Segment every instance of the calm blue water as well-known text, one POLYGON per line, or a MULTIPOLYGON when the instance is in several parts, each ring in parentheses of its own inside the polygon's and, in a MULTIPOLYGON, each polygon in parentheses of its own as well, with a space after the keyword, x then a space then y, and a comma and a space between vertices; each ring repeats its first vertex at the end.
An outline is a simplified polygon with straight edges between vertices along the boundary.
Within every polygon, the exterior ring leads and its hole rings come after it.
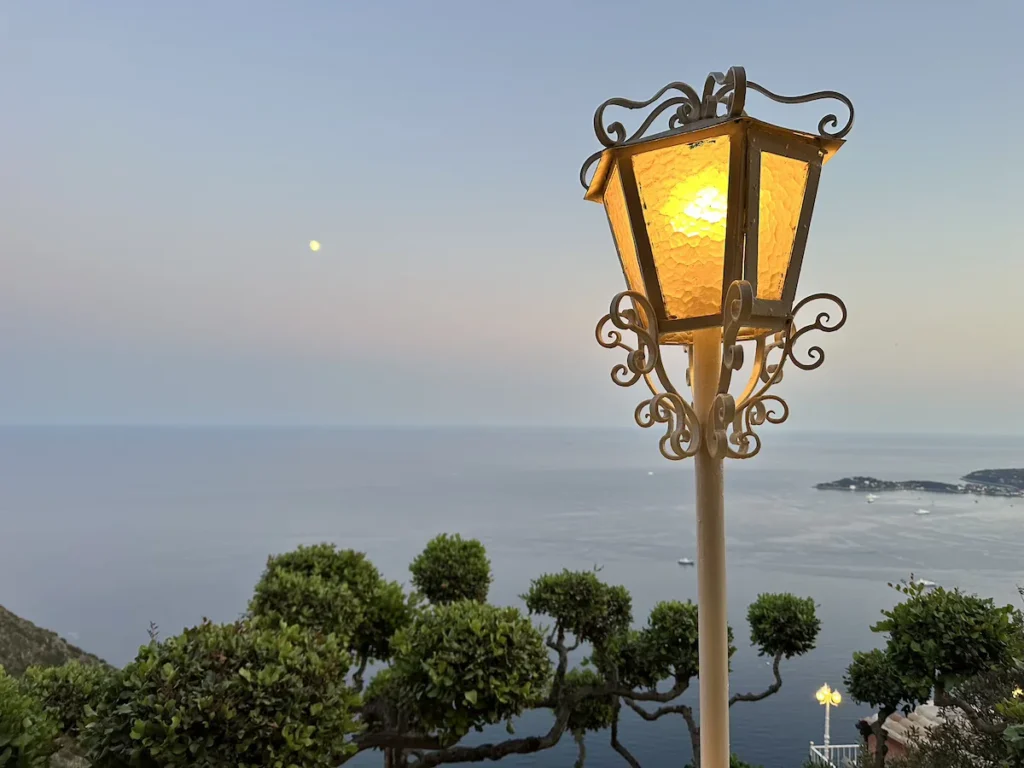
MULTIPOLYGON (((389 430, 240 430, 0 429, 0 603, 119 665, 131 659, 153 620, 165 635, 206 617, 228 621, 241 613, 268 554, 324 539, 367 552, 388 577, 406 581, 408 563, 430 537, 443 530, 480 538, 489 549, 495 573, 494 602, 515 604, 531 578, 547 571, 603 565, 603 577, 631 588, 637 621, 661 598, 696 598, 696 573, 675 564, 678 557, 695 555, 692 466, 660 459, 654 435, 643 431, 389 430)), ((815 597, 824 624, 818 649, 783 665, 783 690, 767 701, 733 707, 734 751, 767 767, 800 765, 811 740, 820 741, 824 717, 812 694, 824 681, 839 685, 851 652, 876 643, 868 627, 897 596, 884 583, 914 573, 1012 602, 1024 572, 1019 551, 1024 502, 910 494, 887 495, 871 506, 860 495, 814 491, 813 483, 853 474, 950 481, 975 468, 1024 465, 1024 439, 814 435, 789 434, 783 428, 767 434, 761 457, 727 465, 727 495, 730 615, 739 640, 732 681, 734 690, 759 690, 770 681, 770 668, 746 645, 745 606, 761 591, 789 591, 815 597), (912 514, 920 506, 933 511, 928 517, 912 514)), ((645 765, 682 765, 690 756, 682 720, 645 724, 628 713, 623 738, 645 765)), ((506 765, 571 766, 575 749, 568 738, 554 750, 506 765)), ((833 743, 854 742, 857 708, 843 705, 833 716, 833 743)), ((601 738, 589 737, 589 768, 623 764, 601 738)), ((542 731, 547 719, 537 716, 519 729, 542 731)), ((380 757, 371 755, 361 764, 379 765, 380 757)))

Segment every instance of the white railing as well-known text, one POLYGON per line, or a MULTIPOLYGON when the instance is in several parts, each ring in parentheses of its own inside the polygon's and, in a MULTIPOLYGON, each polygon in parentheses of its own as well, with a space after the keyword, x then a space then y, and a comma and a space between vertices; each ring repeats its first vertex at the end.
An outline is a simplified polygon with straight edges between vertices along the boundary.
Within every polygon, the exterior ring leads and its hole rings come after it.
POLYGON ((816 745, 811 743, 809 756, 811 764, 821 766, 825 768, 857 768, 861 748, 859 744, 845 745, 816 745))

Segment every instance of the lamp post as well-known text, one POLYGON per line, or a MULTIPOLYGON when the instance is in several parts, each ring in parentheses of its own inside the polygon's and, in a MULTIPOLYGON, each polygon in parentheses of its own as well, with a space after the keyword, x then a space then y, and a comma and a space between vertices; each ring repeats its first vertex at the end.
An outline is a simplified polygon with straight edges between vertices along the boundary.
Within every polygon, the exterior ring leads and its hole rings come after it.
POLYGON ((825 717, 824 746, 827 759, 830 745, 830 711, 831 707, 840 705, 842 700, 841 694, 837 691, 830 688, 828 684, 824 684, 815 694, 817 701, 825 707, 825 717))
POLYGON ((782 378, 785 361, 807 371, 822 365, 824 352, 812 346, 802 359, 793 344, 810 330, 836 331, 846 322, 846 306, 832 294, 816 294, 794 302, 822 166, 839 150, 853 123, 853 103, 837 92, 825 91, 794 97, 782 97, 747 79, 743 67, 708 75, 702 94, 683 82, 670 83, 645 102, 618 98, 605 101, 594 114, 594 130, 603 148, 587 159, 579 175, 588 200, 604 204, 628 290, 617 294, 596 329, 601 346, 626 350, 626 360, 612 368, 612 381, 626 388, 643 380, 652 395, 638 404, 633 415, 640 427, 663 426, 659 451, 671 461, 695 457, 697 515, 701 756, 705 768, 724 768, 729 764, 728 677, 723 463, 725 458, 750 459, 762 448, 755 427, 786 420, 789 406, 771 390, 782 378), (843 127, 833 113, 822 118, 814 135, 755 121, 744 110, 748 90, 785 104, 836 98, 850 113, 843 127), (686 380, 693 397, 688 400, 668 377, 660 346, 680 345, 689 353, 686 380), (605 123, 606 109, 649 110, 637 130, 629 135, 621 122, 605 123), (804 307, 817 300, 831 301, 839 312, 836 320, 822 310, 811 324, 798 328, 794 317, 804 307), (744 368, 744 343, 754 348, 749 380, 738 395, 730 393, 733 373, 744 368), (668 113, 668 130, 648 135, 657 119, 668 113), (623 341, 624 331, 637 337, 634 347, 623 341))

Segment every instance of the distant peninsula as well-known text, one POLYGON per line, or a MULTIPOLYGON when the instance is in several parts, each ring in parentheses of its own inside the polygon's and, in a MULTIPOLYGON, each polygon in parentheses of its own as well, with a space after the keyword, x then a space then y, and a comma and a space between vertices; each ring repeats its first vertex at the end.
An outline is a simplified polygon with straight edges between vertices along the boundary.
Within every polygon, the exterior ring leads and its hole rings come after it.
POLYGON ((920 480, 892 481, 863 476, 847 477, 829 482, 816 484, 815 488, 821 490, 837 490, 859 492, 913 491, 917 492, 1004 497, 1024 497, 1024 469, 985 469, 972 472, 962 477, 959 484, 920 480))

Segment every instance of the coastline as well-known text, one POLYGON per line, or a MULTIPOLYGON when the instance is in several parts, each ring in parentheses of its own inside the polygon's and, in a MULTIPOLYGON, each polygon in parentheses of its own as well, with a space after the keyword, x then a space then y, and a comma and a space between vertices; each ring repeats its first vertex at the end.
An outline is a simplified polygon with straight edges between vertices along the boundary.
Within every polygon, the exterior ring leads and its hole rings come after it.
POLYGON ((1017 498, 1024 497, 1024 469, 984 469, 971 472, 960 478, 963 482, 955 484, 936 481, 922 480, 890 481, 867 476, 844 477, 838 480, 815 484, 814 488, 818 490, 835 490, 851 492, 870 492, 909 491, 944 494, 987 496, 1009 498, 1017 498))

